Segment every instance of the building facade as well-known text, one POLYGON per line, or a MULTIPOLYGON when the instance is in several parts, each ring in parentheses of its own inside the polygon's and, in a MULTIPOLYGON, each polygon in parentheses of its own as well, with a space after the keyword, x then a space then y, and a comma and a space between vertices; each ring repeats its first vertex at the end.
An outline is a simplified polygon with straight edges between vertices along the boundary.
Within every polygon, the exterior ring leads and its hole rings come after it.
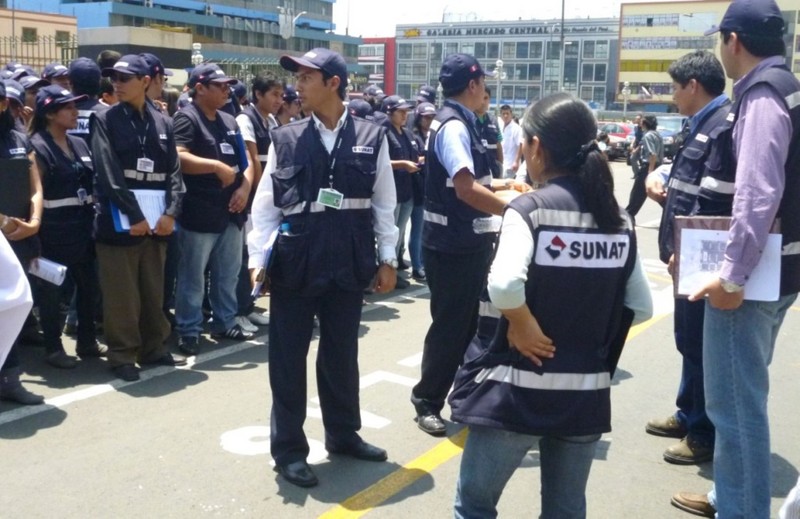
MULTIPOLYGON (((138 27, 190 33, 194 43, 201 43, 203 57, 221 64, 227 72, 241 75, 239 68, 246 66, 254 69, 267 65, 276 66, 280 55, 287 53, 300 54, 316 47, 330 48, 342 54, 354 72, 358 71, 357 56, 360 38, 335 34, 332 19, 334 0, 136 0, 126 1, 100 0, 17 0, 16 5, 43 12, 49 12, 72 16, 78 18, 78 28, 138 27)), ((165 67, 184 68, 192 66, 191 61, 184 63, 165 62, 165 67)))
POLYGON ((366 84, 374 84, 381 88, 387 96, 395 94, 396 48, 395 38, 364 38, 363 43, 359 46, 358 57, 358 63, 363 71, 363 77, 366 84))
POLYGON ((493 78, 487 78, 487 85, 491 90, 491 103, 494 107, 508 103, 519 113, 530 103, 562 88, 598 108, 605 108, 614 101, 616 92, 619 22, 616 18, 565 20, 563 34, 564 52, 562 53, 561 20, 524 20, 501 22, 468 22, 397 26, 396 35, 397 48, 396 93, 409 98, 423 84, 438 85, 438 75, 444 56, 458 52, 475 55, 486 71, 502 71, 493 78))
POLYGON ((48 13, 0 8, 0 58, 0 65, 13 61, 25 63, 39 69, 54 61, 68 62, 76 57, 78 42, 78 32, 76 17, 48 13))
MULTIPOLYGON (((621 4, 619 58, 619 76, 615 87, 618 104, 626 105, 628 110, 661 112, 672 110, 672 81, 667 71, 672 62, 687 53, 700 49, 712 52, 719 57, 720 35, 704 36, 704 31, 719 23, 731 2, 714 0, 701 0, 684 2, 662 2, 627 4, 621 4)), ((776 0, 783 13, 787 29, 784 36, 787 47, 786 63, 800 79, 800 33, 797 26, 800 0, 776 0)), ((732 82, 728 79, 726 91, 730 96, 732 89, 732 82)))

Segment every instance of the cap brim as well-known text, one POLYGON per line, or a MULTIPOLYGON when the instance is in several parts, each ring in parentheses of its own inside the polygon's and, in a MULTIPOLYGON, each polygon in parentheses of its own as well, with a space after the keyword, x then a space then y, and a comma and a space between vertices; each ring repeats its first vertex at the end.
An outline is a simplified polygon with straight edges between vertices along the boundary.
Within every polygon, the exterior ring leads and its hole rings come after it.
POLYGON ((714 25, 709 29, 705 31, 704 30, 704 35, 707 36, 713 35, 721 30, 721 26, 714 25))
POLYGON ((173 76, 174 74, 174 72, 173 71, 168 69, 164 69, 163 75, 166 76, 173 76))
POLYGON ((414 103, 406 102, 407 103, 402 103, 398 105, 395 109, 404 109, 408 110, 414 108, 415 104, 414 103))
POLYGON ((220 83, 225 83, 230 85, 234 85, 238 83, 238 79, 229 77, 225 77, 221 78, 214 78, 207 82, 220 83))
POLYGON ((321 70, 320 67, 301 57, 296 57, 285 55, 280 58, 279 62, 282 68, 291 72, 296 72, 301 66, 317 70, 321 70))
POLYGON ((110 67, 102 69, 101 73, 102 77, 110 77, 114 73, 119 73, 129 75, 136 75, 136 73, 128 69, 122 67, 118 68, 110 67))
POLYGON ((51 83, 50 81, 43 79, 39 79, 39 80, 28 85, 27 85, 20 83, 26 90, 39 87, 40 88, 45 86, 49 86, 51 83))

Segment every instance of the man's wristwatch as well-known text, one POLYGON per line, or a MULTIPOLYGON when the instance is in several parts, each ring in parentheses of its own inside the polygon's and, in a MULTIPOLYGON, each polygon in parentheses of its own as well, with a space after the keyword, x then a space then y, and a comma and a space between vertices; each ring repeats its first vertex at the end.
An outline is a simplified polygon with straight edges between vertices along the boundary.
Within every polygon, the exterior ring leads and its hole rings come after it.
POLYGON ((724 279, 720 278, 720 283, 723 290, 727 293, 737 293, 743 290, 744 286, 728 281, 724 279))
POLYGON ((398 269, 399 264, 397 259, 395 258, 391 258, 393 259, 385 259, 381 261, 381 265, 387 265, 396 270, 398 269))

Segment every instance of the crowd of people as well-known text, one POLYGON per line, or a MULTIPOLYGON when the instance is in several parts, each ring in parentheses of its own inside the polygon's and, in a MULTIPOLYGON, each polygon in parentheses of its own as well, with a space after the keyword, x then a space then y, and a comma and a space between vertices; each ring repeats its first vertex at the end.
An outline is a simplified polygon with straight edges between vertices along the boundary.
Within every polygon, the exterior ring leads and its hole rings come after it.
MULTIPOLYGON (((368 86, 360 99, 347 100, 347 65, 340 54, 323 48, 279 59, 296 84, 266 74, 245 87, 211 62, 194 67, 182 95, 163 88, 169 73, 154 54, 112 55, 47 66, 40 75, 24 64, 8 64, 0 88, 0 159, 21 171, 24 213, 0 215, 0 257, 13 266, 0 268, 1 313, 14 331, 34 328, 30 291, 22 273, 46 258, 67 270, 64 285, 31 277, 46 362, 62 370, 75 368, 79 361, 64 350, 63 327, 76 331, 78 358, 105 357, 116 378, 137 381, 141 365, 185 365, 185 355, 199 355, 205 328, 217 340, 246 340, 268 325, 271 409, 270 448, 280 477, 303 488, 318 485, 304 431, 307 403, 306 359, 315 326, 319 326, 316 378, 328 452, 379 463, 389 455, 360 437, 358 335, 364 292, 386 293, 409 284, 399 273, 407 250, 413 279, 429 283, 432 321, 424 341, 420 380, 410 392, 417 427, 435 437, 448 433, 442 411, 449 402, 453 420, 469 427, 455 498, 455 517, 494 517, 504 487, 529 449, 537 445, 541 455, 541 517, 586 517, 585 491, 598 439, 610 429, 610 386, 629 327, 652 316, 652 300, 638 255, 634 217, 647 195, 663 205, 658 254, 673 273, 675 216, 730 216, 731 222, 721 275, 687 299, 675 298, 675 342, 684 360, 676 413, 647 423, 646 432, 681 440, 663 454, 670 464, 714 463, 714 486, 709 494, 677 493, 671 503, 692 514, 725 518, 768 518, 770 508, 768 366, 783 317, 800 289, 800 129, 799 81, 784 67, 783 18, 774 0, 734 0, 720 23, 722 64, 706 50, 687 54, 670 66, 675 105, 690 121, 668 177, 658 167, 664 157, 653 116, 643 116, 635 158, 636 179, 628 208, 620 208, 593 114, 584 102, 560 92, 530 105, 518 124, 509 106, 500 107, 502 126, 490 115, 484 70, 474 56, 455 53, 444 58, 439 77, 444 100, 437 109, 435 88, 423 86, 413 101, 368 86), (745 300, 745 287, 775 218, 782 222, 781 297, 775 302, 745 300), (255 296, 270 293, 269 314, 256 312, 255 296), (725 74, 734 80, 735 103, 724 94, 725 74), (170 352, 167 339, 174 329, 180 354, 170 352), (105 345, 97 341, 101 321, 105 345)), ((0 398, 31 406, 44 400, 21 385, 18 341, 0 343, 0 398)))

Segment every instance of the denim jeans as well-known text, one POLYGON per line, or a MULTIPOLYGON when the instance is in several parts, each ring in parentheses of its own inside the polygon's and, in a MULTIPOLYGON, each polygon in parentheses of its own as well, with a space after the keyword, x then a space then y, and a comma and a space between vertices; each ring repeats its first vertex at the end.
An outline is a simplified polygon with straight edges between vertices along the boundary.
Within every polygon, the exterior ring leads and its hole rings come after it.
POLYGON ((243 231, 233 223, 229 223, 225 231, 221 233, 202 233, 181 229, 179 235, 180 253, 181 261, 178 270, 176 296, 176 329, 179 335, 198 337, 202 329, 202 310, 206 267, 209 266, 210 278, 209 298, 213 313, 212 333, 222 333, 234 326, 237 309, 236 289, 242 258, 243 231))
POLYGON ((424 206, 418 205, 413 207, 411 215, 411 228, 409 238, 409 252, 413 271, 421 272, 424 268, 424 264, 422 256, 422 238, 423 220, 424 206))
POLYGON ((715 507, 720 518, 767 519, 770 513, 770 437, 767 407, 769 388, 768 367, 771 361, 777 336, 785 314, 796 298, 796 293, 772 302, 745 301, 738 309, 729 311, 716 309, 707 303, 705 313, 703 359, 707 414, 716 427, 716 440, 714 454, 714 485, 708 499, 715 507))
POLYGON ((398 261, 401 261, 404 255, 405 250, 406 228, 412 213, 413 207, 413 200, 409 200, 409 201, 397 203, 394 213, 395 217, 395 223, 399 231, 399 236, 397 244, 396 251, 398 261))
POLYGON ((496 506, 506 484, 529 450, 538 444, 540 455, 541 479, 541 519, 556 518, 565 519, 586 517, 586 506, 585 491, 591 466, 600 434, 570 437, 534 436, 486 427, 471 426, 468 435, 462 459, 455 501, 454 515, 457 519, 492 518, 497 516, 496 506))

